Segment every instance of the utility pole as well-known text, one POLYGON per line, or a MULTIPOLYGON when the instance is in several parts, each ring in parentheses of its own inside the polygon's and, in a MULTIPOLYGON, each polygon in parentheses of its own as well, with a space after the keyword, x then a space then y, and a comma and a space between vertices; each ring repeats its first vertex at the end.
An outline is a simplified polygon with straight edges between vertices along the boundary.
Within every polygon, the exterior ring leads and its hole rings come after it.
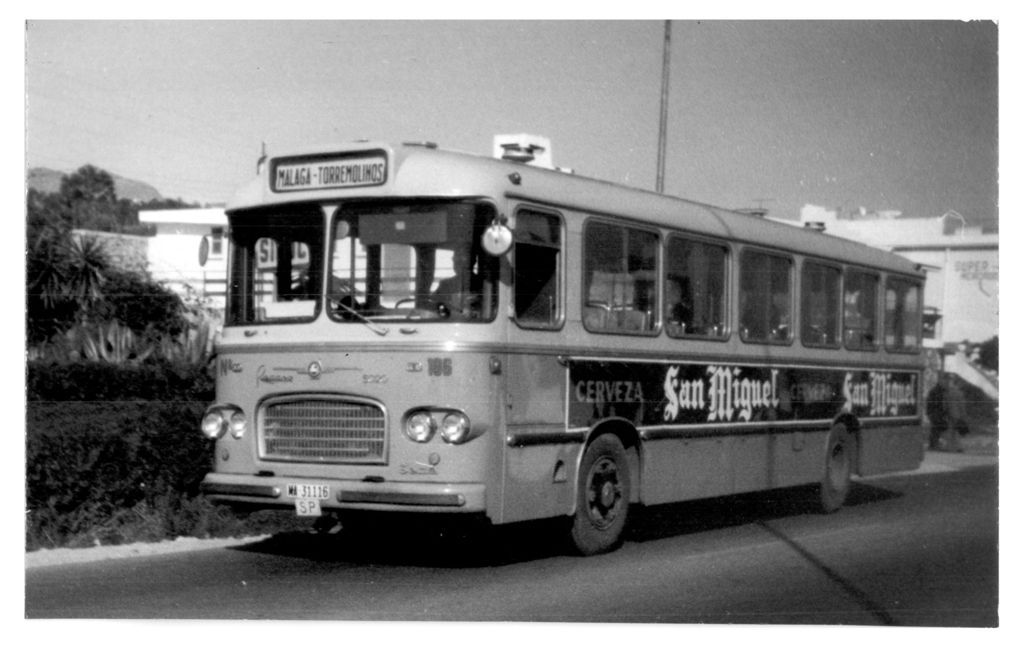
POLYGON ((658 141, 656 187, 658 193, 664 193, 664 177, 668 111, 669 77, 671 30, 671 21, 666 19, 664 27, 663 63, 662 74, 661 99, 658 141))

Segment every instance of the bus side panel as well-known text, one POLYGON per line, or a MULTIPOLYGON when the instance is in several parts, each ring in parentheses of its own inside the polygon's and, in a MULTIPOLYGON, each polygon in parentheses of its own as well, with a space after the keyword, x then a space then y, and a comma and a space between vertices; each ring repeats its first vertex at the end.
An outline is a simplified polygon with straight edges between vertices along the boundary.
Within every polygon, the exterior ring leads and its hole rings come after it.
POLYGON ((730 462, 729 438, 720 437, 709 439, 674 439, 652 440, 645 443, 641 490, 643 502, 649 505, 723 495, 732 492, 732 472, 730 462))
POLYGON ((780 488, 816 482, 823 478, 825 446, 829 432, 827 431, 782 433, 772 436, 773 456, 770 463, 773 471, 772 480, 765 488, 780 488))
POLYGON ((819 481, 822 477, 824 445, 827 439, 827 431, 726 436, 707 439, 676 439, 648 441, 646 445, 642 490, 644 504, 655 504, 785 487, 819 481))
POLYGON ((775 447, 771 436, 760 434, 731 437, 733 486, 733 492, 742 492, 760 490, 772 487, 774 479, 774 468, 772 464, 770 454, 775 447))
MULTIPOLYGON (((506 475, 501 522, 506 523, 567 515, 572 510, 573 488, 576 461, 580 451, 580 443, 546 444, 506 448, 506 475)), ((559 430, 546 430, 530 426, 523 426, 515 429, 515 433, 541 434, 555 432, 559 430)))
POLYGON ((859 474, 865 476, 901 470, 910 470, 918 468, 924 457, 924 435, 919 425, 910 425, 906 426, 876 427, 864 427, 859 434, 859 474))
POLYGON ((506 361, 507 381, 507 418, 509 425, 531 424, 558 425, 564 431, 566 411, 566 369, 558 361, 555 355, 509 354, 506 361))
POLYGON ((572 478, 580 448, 579 443, 565 443, 564 437, 566 410, 566 370, 555 355, 517 354, 506 355, 506 439, 522 435, 532 437, 536 442, 523 446, 505 444, 505 470, 501 522, 505 523, 567 514, 571 511, 573 491, 572 478), (543 441, 549 435, 552 441, 543 441))

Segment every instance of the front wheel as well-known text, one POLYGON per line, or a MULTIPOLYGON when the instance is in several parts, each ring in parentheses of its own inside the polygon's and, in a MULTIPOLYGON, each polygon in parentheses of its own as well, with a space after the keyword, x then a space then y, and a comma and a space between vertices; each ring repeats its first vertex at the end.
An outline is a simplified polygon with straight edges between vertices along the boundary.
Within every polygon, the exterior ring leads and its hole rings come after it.
POLYGON ((842 507, 851 489, 851 480, 855 451, 855 440, 843 424, 835 424, 829 434, 826 450, 824 473, 819 488, 819 504, 823 512, 830 513, 835 511, 842 507))
POLYGON ((620 441, 612 435, 604 435, 597 438, 585 451, 580 467, 576 500, 576 510, 572 521, 571 538, 574 546, 582 555, 592 555, 608 551, 618 546, 627 520, 630 498, 630 476, 626 453, 620 441))

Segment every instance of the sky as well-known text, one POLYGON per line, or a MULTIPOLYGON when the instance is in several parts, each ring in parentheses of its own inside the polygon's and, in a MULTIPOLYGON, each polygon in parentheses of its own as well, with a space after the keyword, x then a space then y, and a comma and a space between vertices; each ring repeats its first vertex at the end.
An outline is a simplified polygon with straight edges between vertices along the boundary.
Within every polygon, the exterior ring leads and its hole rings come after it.
MULTIPOLYGON (((153 185, 166 197, 221 204, 252 177, 263 142, 269 152, 362 139, 435 142, 443 147, 490 155, 495 133, 532 133, 551 138, 554 163, 578 174, 654 190, 665 26, 663 20, 557 21, 89 21, 29 20, 25 29, 26 164, 68 171, 87 164, 153 185)), ((898 210, 910 217, 938 216, 953 209, 972 222, 993 226, 998 216, 998 25, 994 22, 932 21, 672 21, 665 192, 730 208, 765 206, 773 217, 796 218, 805 203, 839 209, 898 210)))

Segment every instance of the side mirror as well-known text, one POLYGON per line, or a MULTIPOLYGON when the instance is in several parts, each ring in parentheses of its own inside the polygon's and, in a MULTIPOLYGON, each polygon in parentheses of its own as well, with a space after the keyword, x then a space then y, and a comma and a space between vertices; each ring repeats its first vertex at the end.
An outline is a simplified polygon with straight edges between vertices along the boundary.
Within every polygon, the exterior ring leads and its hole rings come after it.
POLYGON ((512 232, 504 222, 496 219, 491 224, 484 232, 481 238, 481 243, 484 250, 492 256, 501 256, 507 253, 510 249, 512 244, 513 236, 512 232))

